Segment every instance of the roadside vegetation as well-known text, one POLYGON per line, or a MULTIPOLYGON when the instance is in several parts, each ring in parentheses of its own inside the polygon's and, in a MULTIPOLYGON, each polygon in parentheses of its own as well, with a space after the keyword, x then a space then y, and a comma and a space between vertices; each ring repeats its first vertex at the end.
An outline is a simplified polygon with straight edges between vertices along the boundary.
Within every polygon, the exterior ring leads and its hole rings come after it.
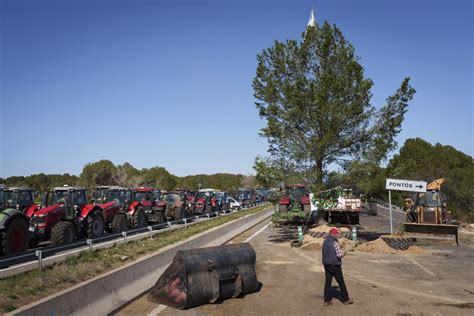
POLYGON ((62 186, 65 184, 72 186, 82 186, 88 188, 92 188, 98 185, 117 185, 127 187, 134 187, 145 186, 168 190, 176 188, 192 189, 205 188, 213 188, 224 191, 232 194, 236 193, 239 187, 249 187, 253 188, 257 185, 255 177, 238 174, 220 173, 210 175, 200 174, 181 177, 176 176, 170 173, 163 167, 156 166, 139 170, 128 162, 121 165, 115 165, 109 160, 102 160, 95 162, 86 164, 79 176, 67 174, 35 174, 28 176, 13 176, 4 179, 0 178, 0 184, 4 184, 10 187, 17 186, 28 186, 36 189, 41 193, 45 192, 53 187, 62 186))
POLYGON ((99 249, 81 252, 79 256, 67 258, 64 262, 46 267, 42 271, 34 270, 11 277, 0 279, 0 313, 9 312, 29 303, 40 299, 119 267, 141 257, 154 252, 166 246, 186 239, 194 235, 247 215, 259 212, 268 207, 268 205, 234 213, 208 221, 192 225, 185 229, 179 229, 156 234, 153 240, 147 239, 133 241, 107 249, 99 249))

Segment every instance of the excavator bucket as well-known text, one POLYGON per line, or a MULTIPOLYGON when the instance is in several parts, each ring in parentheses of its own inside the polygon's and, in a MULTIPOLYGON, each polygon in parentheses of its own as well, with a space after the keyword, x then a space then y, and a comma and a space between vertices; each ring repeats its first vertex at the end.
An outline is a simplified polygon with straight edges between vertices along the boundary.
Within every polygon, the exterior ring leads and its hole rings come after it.
POLYGON ((405 223, 404 226, 405 232, 417 233, 432 234, 439 234, 454 235, 457 245, 459 245, 458 233, 458 225, 436 224, 413 223, 405 223))
POLYGON ((256 255, 254 250, 248 242, 240 244, 232 244, 213 247, 178 251, 171 264, 160 277, 148 295, 148 300, 178 309, 182 309, 208 303, 212 303, 219 299, 226 299, 258 291, 258 284, 255 267, 256 255))

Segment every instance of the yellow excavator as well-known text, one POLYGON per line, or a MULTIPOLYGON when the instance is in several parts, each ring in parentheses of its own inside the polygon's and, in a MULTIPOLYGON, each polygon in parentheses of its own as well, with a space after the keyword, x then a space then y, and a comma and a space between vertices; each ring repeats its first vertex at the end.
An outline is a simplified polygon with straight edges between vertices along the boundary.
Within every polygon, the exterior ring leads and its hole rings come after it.
POLYGON ((417 193, 415 200, 409 199, 405 199, 405 209, 407 216, 407 223, 404 224, 406 232, 436 234, 445 234, 454 235, 456 239, 456 243, 459 244, 458 239, 458 225, 452 225, 448 224, 451 220, 451 213, 446 208, 446 197, 441 190, 441 188, 446 179, 440 178, 435 180, 427 185, 427 191, 424 193, 417 193))

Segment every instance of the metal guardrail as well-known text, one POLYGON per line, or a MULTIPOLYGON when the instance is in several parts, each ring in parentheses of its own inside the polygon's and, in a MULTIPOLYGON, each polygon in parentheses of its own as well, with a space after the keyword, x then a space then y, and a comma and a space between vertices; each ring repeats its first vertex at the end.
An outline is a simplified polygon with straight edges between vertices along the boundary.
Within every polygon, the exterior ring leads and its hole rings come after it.
POLYGON ((94 239, 82 239, 70 244, 55 246, 47 246, 40 248, 31 249, 19 254, 7 256, 0 259, 0 273, 5 269, 13 266, 37 261, 39 270, 43 269, 43 260, 57 255, 64 256, 64 258, 74 255, 82 251, 105 248, 117 243, 127 243, 131 238, 135 239, 152 238, 156 234, 181 228, 187 228, 192 225, 199 223, 203 221, 211 220, 220 216, 227 216, 235 212, 247 210, 257 206, 269 204, 268 202, 264 202, 242 207, 238 209, 232 209, 226 212, 222 211, 205 214, 189 217, 179 220, 172 221, 151 225, 141 228, 131 229, 118 233, 109 233, 94 239))
MULTIPOLYGON (((389 203, 381 200, 376 200, 373 202, 376 202, 379 206, 387 209, 389 208, 389 203)), ((399 211, 397 212, 402 212, 404 213, 403 209, 393 204, 392 205, 392 210, 399 211)))

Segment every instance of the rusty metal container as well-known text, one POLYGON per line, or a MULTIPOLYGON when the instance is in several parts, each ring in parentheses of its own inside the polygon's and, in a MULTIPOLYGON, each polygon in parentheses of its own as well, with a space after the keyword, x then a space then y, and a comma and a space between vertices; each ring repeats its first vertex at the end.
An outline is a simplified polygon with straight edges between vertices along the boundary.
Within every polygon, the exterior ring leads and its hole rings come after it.
POLYGON ((212 303, 219 299, 226 299, 258 291, 258 284, 255 267, 256 255, 254 250, 249 243, 241 243, 205 248, 178 251, 171 264, 160 277, 148 295, 148 300, 178 309, 182 309, 208 303, 212 303))

